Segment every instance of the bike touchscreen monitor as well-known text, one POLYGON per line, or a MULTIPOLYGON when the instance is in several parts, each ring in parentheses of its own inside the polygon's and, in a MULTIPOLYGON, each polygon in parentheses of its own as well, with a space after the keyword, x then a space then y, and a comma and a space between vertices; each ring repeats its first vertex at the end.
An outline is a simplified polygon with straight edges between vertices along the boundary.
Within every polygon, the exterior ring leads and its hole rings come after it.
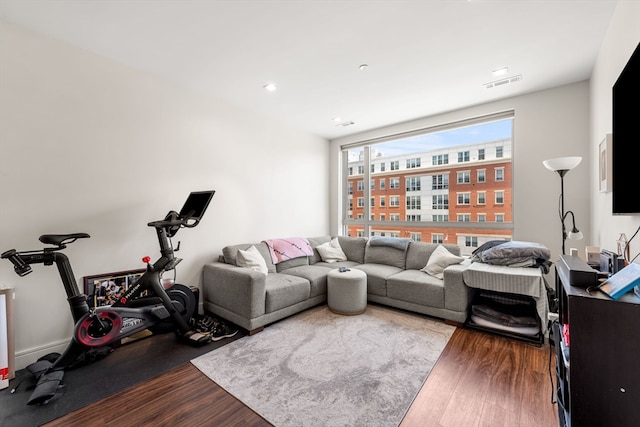
POLYGON ((216 191, 211 191, 191 192, 179 213, 179 218, 185 218, 192 212, 194 212, 189 218, 198 221, 202 218, 215 192, 216 191))

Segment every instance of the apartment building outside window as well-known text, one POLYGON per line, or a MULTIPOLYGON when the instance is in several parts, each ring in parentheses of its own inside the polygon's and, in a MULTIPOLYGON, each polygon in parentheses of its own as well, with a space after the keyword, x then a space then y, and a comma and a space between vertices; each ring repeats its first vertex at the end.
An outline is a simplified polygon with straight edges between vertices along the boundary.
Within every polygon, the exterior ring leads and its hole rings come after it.
POLYGON ((470 152, 468 151, 464 151, 462 152, 458 152, 458 163, 469 162, 470 160, 470 152))
POLYGON ((442 242, 459 245, 465 254, 487 241, 498 238, 509 240, 513 233, 512 210, 512 140, 513 114, 509 112, 457 124, 408 132, 396 137, 389 136, 341 147, 343 152, 345 207, 352 196, 358 203, 354 211, 348 210, 343 218, 344 234, 369 236, 373 233, 384 233, 424 241, 432 241, 435 235, 441 236, 442 242), (350 177, 348 170, 363 170, 365 176, 350 177), (366 187, 358 182, 368 181, 372 184, 366 187), (458 162, 448 163, 451 155, 458 162), (456 202, 450 204, 452 196, 456 202), (494 172, 487 176, 487 170, 494 172))
POLYGON ((470 173, 470 171, 461 171, 457 172, 457 183, 460 184, 467 184, 471 182, 470 173))
POLYGON ((421 178, 419 177, 408 177, 406 180, 406 191, 420 191, 421 189, 421 178))

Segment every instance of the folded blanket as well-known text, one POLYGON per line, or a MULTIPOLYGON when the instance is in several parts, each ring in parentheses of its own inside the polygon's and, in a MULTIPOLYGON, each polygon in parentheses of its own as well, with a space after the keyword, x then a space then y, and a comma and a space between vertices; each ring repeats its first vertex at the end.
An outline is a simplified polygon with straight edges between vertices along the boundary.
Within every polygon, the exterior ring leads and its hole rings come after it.
POLYGON ((550 250, 543 245, 535 242, 515 241, 502 241, 494 240, 486 243, 475 250, 472 255, 472 261, 514 267, 539 267, 547 274, 551 265, 550 256, 550 250))
POLYGON ((286 239, 272 239, 264 241, 268 246, 273 263, 277 264, 284 261, 304 256, 313 256, 313 249, 309 241, 304 238, 288 238, 286 239))
POLYGON ((412 239, 390 237, 372 236, 369 241, 370 246, 385 246, 390 247, 401 250, 406 251, 412 239))

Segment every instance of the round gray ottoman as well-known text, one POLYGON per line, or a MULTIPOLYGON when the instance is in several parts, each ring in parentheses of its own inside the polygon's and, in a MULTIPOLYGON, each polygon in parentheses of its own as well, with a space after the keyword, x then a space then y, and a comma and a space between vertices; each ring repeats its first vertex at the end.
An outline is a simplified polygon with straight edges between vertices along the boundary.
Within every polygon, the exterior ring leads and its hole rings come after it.
POLYGON ((338 269, 334 269, 328 273, 327 280, 328 306, 331 311, 335 313, 349 315, 355 315, 363 313, 366 309, 367 303, 367 280, 366 273, 360 270, 354 269, 342 272, 338 269))

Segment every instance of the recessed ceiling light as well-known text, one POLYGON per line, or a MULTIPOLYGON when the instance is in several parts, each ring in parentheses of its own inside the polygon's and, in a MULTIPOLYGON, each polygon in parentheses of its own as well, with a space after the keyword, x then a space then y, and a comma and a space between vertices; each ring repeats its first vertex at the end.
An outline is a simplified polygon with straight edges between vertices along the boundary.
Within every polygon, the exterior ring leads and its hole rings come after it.
POLYGON ((366 70, 369 66, 366 64, 361 64, 359 67, 360 70, 366 70))
POLYGON ((336 117, 332 118, 332 121, 335 122, 340 122, 341 120, 341 118, 339 117, 336 117))
POLYGON ((509 72, 508 67, 502 67, 500 68, 499 68, 492 70, 492 74, 495 76, 498 76, 505 75, 509 72))
POLYGON ((273 83, 268 83, 263 86, 263 88, 266 90, 272 92, 277 90, 277 88, 275 84, 273 83))

